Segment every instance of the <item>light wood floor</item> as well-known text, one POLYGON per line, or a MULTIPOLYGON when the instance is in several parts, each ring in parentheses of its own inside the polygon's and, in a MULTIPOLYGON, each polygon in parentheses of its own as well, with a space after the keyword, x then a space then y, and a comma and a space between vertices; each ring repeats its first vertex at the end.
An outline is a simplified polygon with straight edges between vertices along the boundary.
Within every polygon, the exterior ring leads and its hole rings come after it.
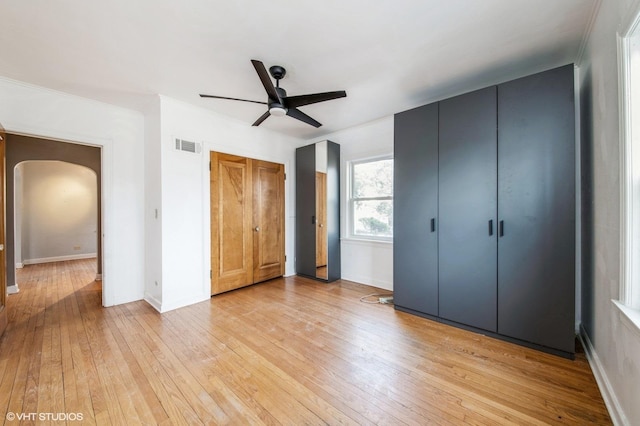
POLYGON ((610 424, 610 420, 583 352, 574 362, 395 311, 391 305, 363 304, 359 298, 377 289, 348 282, 325 284, 301 278, 279 279, 217 296, 209 301, 160 315, 143 301, 102 309, 100 284, 94 281, 94 260, 28 266, 19 271, 20 294, 8 296, 9 327, 0 341, 0 420, 10 413, 81 413, 85 423, 112 424, 380 424, 610 424))

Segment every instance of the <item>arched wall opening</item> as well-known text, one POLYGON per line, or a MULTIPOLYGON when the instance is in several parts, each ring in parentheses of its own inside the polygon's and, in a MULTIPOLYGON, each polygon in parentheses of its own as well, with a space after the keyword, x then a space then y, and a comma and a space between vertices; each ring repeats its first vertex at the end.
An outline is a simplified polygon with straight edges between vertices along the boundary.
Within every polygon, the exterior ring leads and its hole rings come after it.
POLYGON ((14 169, 14 178, 15 260, 17 269, 25 265, 67 260, 97 258, 98 214, 98 195, 97 176, 94 171, 84 166, 57 160, 37 160, 21 162, 14 169))
POLYGON ((7 134, 6 149, 6 168, 8 172, 6 178, 6 220, 7 284, 9 292, 13 286, 16 290, 15 266, 17 266, 16 247, 15 240, 16 236, 15 231, 16 222, 15 213, 15 173, 13 172, 18 164, 31 161, 58 161, 86 167, 95 173, 97 183, 96 234, 97 278, 101 278, 102 270, 102 223, 101 214, 102 210, 101 167, 101 148, 79 144, 63 142, 15 134, 7 134))

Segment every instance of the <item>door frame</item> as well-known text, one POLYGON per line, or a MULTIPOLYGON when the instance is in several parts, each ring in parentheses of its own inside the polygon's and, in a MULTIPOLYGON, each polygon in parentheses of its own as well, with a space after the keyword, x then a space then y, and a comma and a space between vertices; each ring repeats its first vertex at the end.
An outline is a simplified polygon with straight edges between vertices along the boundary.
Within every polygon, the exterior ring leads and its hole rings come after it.
MULTIPOLYGON (((109 163, 108 159, 112 156, 111 149, 100 138, 90 137, 86 137, 86 139, 95 141, 94 143, 43 135, 22 131, 14 131, 5 128, 5 132, 12 135, 28 137, 47 141, 67 143, 69 144, 93 147, 100 149, 100 179, 96 182, 100 184, 99 199, 99 224, 97 232, 100 232, 99 247, 101 253, 100 264, 100 268, 101 274, 96 274, 96 280, 102 281, 102 306, 109 306, 113 305, 113 296, 109 292, 112 290, 107 281, 103 280, 105 269, 105 251, 106 247, 105 240, 105 195, 107 190, 106 183, 109 180, 107 174, 108 169, 104 166, 109 163)), ((10 244, 14 252, 13 266, 15 269, 15 238, 10 241, 6 241, 5 248, 10 244)), ((6 181, 7 171, 5 166, 4 178, 6 187, 6 181)), ((55 159, 49 158, 49 160, 57 160, 55 159)), ((15 284, 17 290, 17 283, 13 283, 15 284)))
POLYGON ((8 315, 6 303, 7 299, 7 282, 6 245, 6 224, 5 220, 6 214, 6 193, 5 189, 6 177, 5 150, 6 144, 6 135, 3 127, 0 123, 0 192, 2 190, 0 204, 0 242, 3 246, 0 250, 0 335, 1 337, 8 325, 8 315))
POLYGON ((294 158, 288 159, 282 157, 266 156, 257 155, 253 151, 242 149, 229 149, 229 147, 221 147, 213 145, 209 145, 202 150, 208 153, 203 159, 203 165, 206 171, 205 180, 206 184, 203 187, 203 214, 206 219, 206 224, 204 236, 204 256, 207 261, 209 268, 203 271, 203 275, 207 274, 202 287, 212 296, 213 273, 214 265, 212 259, 214 254, 213 245, 213 228, 215 224, 212 219, 212 212, 213 200, 211 197, 211 175, 213 167, 210 161, 213 153, 236 157, 254 161, 261 161, 279 164, 283 166, 284 179, 283 200, 283 255, 284 255, 282 276, 284 277, 296 273, 287 270, 288 264, 287 253, 293 251, 287 247, 292 243, 288 236, 294 234, 287 229, 291 226, 290 217, 292 215, 287 213, 291 206, 288 193, 291 189, 287 184, 287 173, 294 158))

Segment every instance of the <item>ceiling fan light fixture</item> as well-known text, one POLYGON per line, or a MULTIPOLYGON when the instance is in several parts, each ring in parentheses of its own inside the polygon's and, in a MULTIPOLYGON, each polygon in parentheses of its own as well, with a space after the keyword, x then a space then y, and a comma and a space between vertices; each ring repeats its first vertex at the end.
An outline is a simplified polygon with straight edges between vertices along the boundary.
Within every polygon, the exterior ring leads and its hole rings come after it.
POLYGON ((269 110, 270 114, 277 117, 281 117, 287 114, 287 110, 283 107, 279 105, 274 105, 269 108, 269 110))

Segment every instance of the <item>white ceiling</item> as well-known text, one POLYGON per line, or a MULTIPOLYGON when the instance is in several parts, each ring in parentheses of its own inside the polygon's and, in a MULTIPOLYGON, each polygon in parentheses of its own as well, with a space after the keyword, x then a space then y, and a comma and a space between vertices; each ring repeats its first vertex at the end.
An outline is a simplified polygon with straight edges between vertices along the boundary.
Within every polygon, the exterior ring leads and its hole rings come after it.
POLYGON ((0 0, 0 76, 140 110, 151 95, 160 94, 216 111, 251 124, 267 109, 262 105, 240 102, 199 98, 199 93, 266 101, 266 95, 249 59, 261 59, 267 68, 275 63, 288 69, 281 85, 292 95, 345 89, 349 97, 299 108, 324 125, 318 129, 288 117, 271 117, 260 126, 307 140, 443 98, 576 61, 598 0, 232 0, 119 0, 97 1, 75 0, 0 0))

